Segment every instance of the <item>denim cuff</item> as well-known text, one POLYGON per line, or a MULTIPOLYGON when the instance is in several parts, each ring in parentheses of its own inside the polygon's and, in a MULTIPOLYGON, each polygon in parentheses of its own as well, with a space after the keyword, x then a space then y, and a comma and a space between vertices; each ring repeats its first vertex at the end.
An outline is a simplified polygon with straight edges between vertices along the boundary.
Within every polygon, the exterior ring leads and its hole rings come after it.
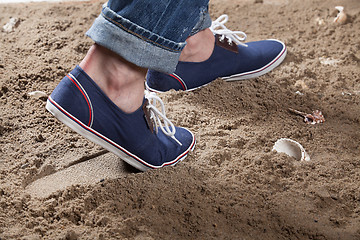
POLYGON ((138 66, 163 72, 170 73, 174 72, 181 52, 186 43, 177 43, 164 38, 145 29, 125 19, 118 15, 109 8, 104 6, 103 10, 99 17, 95 20, 93 24, 86 34, 89 37, 96 43, 116 53, 128 61, 133 63, 138 66))
MULTIPOLYGON (((107 4, 104 3, 102 11, 98 18, 96 18, 93 24, 86 34, 89 37, 96 43, 103 46, 119 55, 128 61, 133 63, 137 66, 162 72, 169 73, 173 73, 175 70, 182 50, 185 46, 187 42, 175 42, 152 32, 138 25, 119 15, 108 7, 107 4)), ((201 11, 199 20, 196 24, 191 33, 193 35, 202 30, 211 26, 211 20, 207 11, 207 8, 201 11)))

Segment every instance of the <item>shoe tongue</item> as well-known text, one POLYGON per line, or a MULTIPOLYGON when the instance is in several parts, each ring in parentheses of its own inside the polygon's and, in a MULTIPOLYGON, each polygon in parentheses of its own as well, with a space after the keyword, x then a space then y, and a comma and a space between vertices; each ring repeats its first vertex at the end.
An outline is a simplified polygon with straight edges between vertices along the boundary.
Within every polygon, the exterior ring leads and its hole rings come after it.
POLYGON ((238 48, 236 44, 234 42, 230 43, 229 43, 227 38, 226 37, 222 40, 220 40, 222 36, 217 34, 215 36, 216 42, 215 42, 217 46, 221 47, 227 50, 231 51, 235 53, 238 53, 238 48))
POLYGON ((152 119, 151 118, 151 114, 148 108, 147 109, 148 103, 149 103, 147 99, 146 99, 143 104, 142 108, 144 113, 144 117, 148 127, 150 129, 151 133, 154 133, 154 124, 152 119))

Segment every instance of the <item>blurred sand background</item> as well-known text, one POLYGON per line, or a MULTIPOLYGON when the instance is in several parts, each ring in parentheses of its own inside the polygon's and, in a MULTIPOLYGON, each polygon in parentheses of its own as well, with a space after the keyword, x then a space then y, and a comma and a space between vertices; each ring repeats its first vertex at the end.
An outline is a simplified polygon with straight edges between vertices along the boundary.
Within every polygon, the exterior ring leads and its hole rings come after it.
POLYGON ((214 19, 224 13, 229 15, 228 29, 244 31, 248 36, 247 41, 275 38, 284 41, 289 49, 284 63, 270 73, 256 79, 236 82, 225 82, 218 80, 203 88, 189 93, 171 91, 160 95, 166 104, 168 116, 177 125, 189 128, 197 135, 197 145, 193 153, 177 166, 141 173, 128 166, 115 156, 81 137, 64 126, 45 110, 46 97, 30 97, 29 92, 42 91, 49 95, 59 82, 84 56, 93 42, 83 35, 100 12, 103 1, 52 3, 0 4, 0 28, 12 17, 19 19, 18 26, 11 32, 0 32, 0 239, 273 239, 360 239, 360 35, 360 0, 210 0, 210 14, 214 19), (271 151, 276 140, 283 137, 290 138, 300 142, 312 158, 310 162, 298 162, 294 158, 271 151), (309 112, 318 109, 323 112, 327 122, 308 126, 301 117, 290 113, 288 108, 309 112), (333 24, 337 5, 344 6, 349 18, 344 24, 333 24))

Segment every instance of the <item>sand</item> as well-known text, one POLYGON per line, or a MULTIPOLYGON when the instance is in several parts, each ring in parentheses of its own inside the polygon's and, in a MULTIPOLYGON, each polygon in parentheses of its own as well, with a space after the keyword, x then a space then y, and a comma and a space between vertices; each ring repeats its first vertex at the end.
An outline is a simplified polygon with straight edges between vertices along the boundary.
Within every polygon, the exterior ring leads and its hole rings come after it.
POLYGON ((214 19, 224 13, 229 15, 228 28, 246 31, 249 41, 271 38, 283 40, 289 49, 284 63, 270 73, 256 79, 234 82, 225 82, 219 79, 204 88, 188 93, 171 91, 160 95, 166 104, 167 115, 176 125, 187 127, 195 133, 198 143, 193 153, 177 166, 144 172, 138 172, 114 156, 68 129, 45 110, 46 98, 29 96, 28 92, 39 91, 50 94, 59 82, 84 56, 93 42, 83 35, 98 14, 103 1, 54 3, 0 4, 0 28, 13 16, 21 20, 11 33, 0 32, 0 239, 273 239, 360 239, 360 26, 360 2, 356 0, 211 0, 210 13, 214 19), (289 156, 271 150, 278 138, 288 138, 298 141, 310 155, 310 162, 300 162, 289 156), (324 114, 326 122, 314 125, 305 124, 302 117, 289 112, 288 107, 309 113, 317 109, 324 114), (343 5, 349 18, 345 24, 333 24, 337 5, 343 5))

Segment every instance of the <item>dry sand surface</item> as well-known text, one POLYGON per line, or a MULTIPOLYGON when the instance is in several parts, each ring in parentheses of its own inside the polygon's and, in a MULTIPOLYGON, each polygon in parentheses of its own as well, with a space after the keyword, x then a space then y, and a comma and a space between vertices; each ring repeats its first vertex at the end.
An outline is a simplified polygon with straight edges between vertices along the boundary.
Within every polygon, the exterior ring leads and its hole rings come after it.
POLYGON ((172 91, 161 95, 166 104, 168 115, 176 125, 187 127, 196 134, 198 145, 190 156, 176 166, 141 173, 126 165, 121 160, 68 129, 45 110, 45 98, 28 96, 29 91, 42 91, 49 95, 65 74, 80 62, 93 42, 83 35, 99 13, 102 2, 0 4, 0 26, 5 25, 11 16, 19 19, 18 27, 12 32, 0 32, 0 239, 252 239, 360 239, 360 35, 360 0, 211 0, 210 15, 215 18, 224 13, 229 15, 228 28, 246 31, 249 41, 271 38, 283 40, 289 49, 284 63, 270 73, 256 79, 236 82, 215 81, 204 88, 188 93, 172 91), (276 140, 283 137, 293 139, 302 144, 311 157, 310 162, 300 162, 289 156, 271 151, 276 140), (327 120, 324 124, 306 125, 301 117, 288 112, 288 107, 307 112, 320 109, 327 120), (336 5, 344 6, 349 18, 343 25, 333 23, 336 5))

